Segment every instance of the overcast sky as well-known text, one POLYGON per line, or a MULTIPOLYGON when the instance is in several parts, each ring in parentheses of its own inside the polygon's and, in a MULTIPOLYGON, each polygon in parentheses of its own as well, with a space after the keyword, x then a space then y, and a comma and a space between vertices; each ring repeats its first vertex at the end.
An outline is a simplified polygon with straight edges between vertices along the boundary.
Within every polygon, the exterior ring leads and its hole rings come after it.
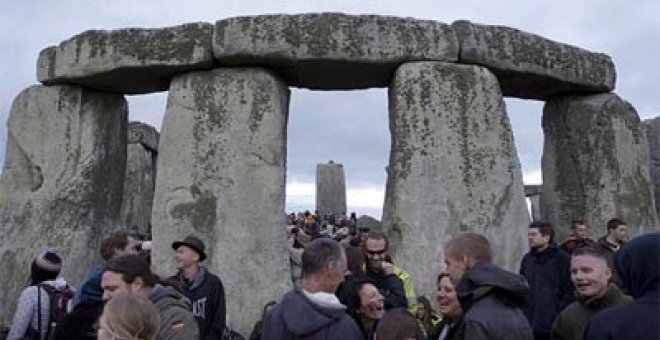
MULTIPOLYGON (((552 1, 509 0, 500 2, 479 0, 445 1, 355 1, 278 1, 118 0, 73 1, 0 0, 0 123, 0 162, 4 162, 7 120, 13 98, 23 89, 37 82, 35 66, 39 51, 88 29, 112 29, 130 27, 160 27, 200 21, 211 22, 232 16, 280 13, 333 12, 392 15, 436 20, 447 23, 463 18, 478 23, 512 26, 555 40, 610 55, 617 68, 616 93, 633 104, 643 120, 660 115, 660 0, 618 1, 583 0, 579 1, 556 0, 552 1)), ((314 179, 316 163, 332 160, 344 164, 347 179, 349 210, 380 217, 386 176, 384 169, 388 161, 390 140, 387 116, 387 89, 345 92, 322 92, 292 89, 288 134, 287 210, 314 209, 314 179)), ((540 163, 543 139, 540 120, 542 109, 542 102, 506 99, 526 183, 540 182, 540 163)), ((129 97, 130 119, 146 122, 160 129, 165 107, 166 94, 158 94, 129 97)))

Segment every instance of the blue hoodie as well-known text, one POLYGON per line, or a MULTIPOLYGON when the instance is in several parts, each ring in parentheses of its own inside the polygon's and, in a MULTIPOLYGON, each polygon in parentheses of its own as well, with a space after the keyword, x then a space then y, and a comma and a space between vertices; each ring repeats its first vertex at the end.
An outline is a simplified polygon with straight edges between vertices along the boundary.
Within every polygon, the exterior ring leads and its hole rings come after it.
POLYGON ((614 266, 623 284, 635 301, 630 304, 611 308, 600 312, 594 315, 589 325, 585 339, 590 340, 612 339, 625 340, 660 339, 660 251, 660 233, 650 233, 638 237, 623 245, 614 258, 614 266))
POLYGON ((102 299, 103 291, 101 285, 103 270, 103 266, 97 266, 92 271, 86 280, 82 283, 80 287, 76 292, 73 299, 73 307, 80 306, 92 307, 99 306, 102 304, 102 299))

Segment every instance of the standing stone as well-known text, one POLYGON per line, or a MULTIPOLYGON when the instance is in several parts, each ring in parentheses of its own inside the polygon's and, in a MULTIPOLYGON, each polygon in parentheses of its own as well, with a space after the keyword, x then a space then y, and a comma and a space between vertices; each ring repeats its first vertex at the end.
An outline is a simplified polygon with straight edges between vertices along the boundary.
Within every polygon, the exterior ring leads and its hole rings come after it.
POLYGON ((392 142, 383 218, 384 227, 391 238, 395 263, 411 274, 420 292, 434 292, 436 276, 444 269, 442 247, 453 236, 463 232, 478 232, 487 236, 494 250, 494 262, 511 270, 517 270, 519 261, 526 248, 527 227, 530 221, 524 195, 521 171, 516 152, 511 128, 497 80, 493 74, 483 67, 433 62, 404 63, 397 71, 389 89, 390 126, 392 142))
POLYGON ((9 322, 21 291, 26 285, 32 260, 42 251, 53 250, 64 260, 62 276, 75 286, 100 259, 99 246, 103 235, 119 221, 126 157, 127 104, 123 96, 92 91, 73 86, 33 86, 21 92, 13 102, 9 119, 5 164, 0 179, 0 271, 4 277, 0 281, 0 324, 9 322))
POLYGON ((151 126, 138 122, 131 122, 128 126, 127 160, 123 199, 121 213, 121 217, 124 224, 131 232, 148 237, 152 234, 150 224, 155 185, 159 133, 151 126))
POLYGON ((541 204, 541 196, 542 195, 538 194, 537 195, 533 195, 528 197, 530 201, 531 214, 533 222, 534 221, 540 221, 544 218, 542 217, 541 204))
POLYGON ((327 164, 318 164, 316 171, 316 208, 321 215, 325 215, 329 210, 336 216, 343 212, 346 212, 346 190, 344 169, 342 164, 337 164, 331 161, 327 164))
POLYGON ((263 305, 270 300, 277 300, 291 286, 284 227, 286 131, 288 113, 289 91, 286 85, 270 72, 256 68, 241 68, 188 73, 175 78, 171 85, 159 148, 158 171, 152 218, 152 227, 154 244, 152 263, 160 274, 172 274, 175 270, 171 243, 190 234, 197 235, 206 243, 208 258, 204 263, 212 272, 218 274, 223 281, 226 294, 229 325, 246 336, 261 315, 263 305))
POLYGON ((543 114, 543 126, 545 141, 542 161, 543 181, 542 209, 546 220, 554 225, 558 240, 562 240, 570 231, 570 222, 574 219, 584 219, 592 228, 596 238, 606 233, 606 222, 614 216, 628 222, 630 237, 659 228, 658 224, 653 191, 649 168, 649 154, 646 136, 636 111, 631 105, 613 93, 586 96, 563 96, 554 98, 546 103, 543 114))
POLYGON ((649 144, 650 162, 651 177, 653 182, 655 202, 656 204, 656 213, 660 215, 660 142, 660 117, 655 117, 657 118, 645 120, 643 123, 646 129, 648 144, 649 144))
POLYGON ((530 203, 531 216, 533 221, 540 221, 544 218, 541 209, 541 205, 542 185, 525 185, 524 188, 525 192, 525 196, 529 199, 530 203))

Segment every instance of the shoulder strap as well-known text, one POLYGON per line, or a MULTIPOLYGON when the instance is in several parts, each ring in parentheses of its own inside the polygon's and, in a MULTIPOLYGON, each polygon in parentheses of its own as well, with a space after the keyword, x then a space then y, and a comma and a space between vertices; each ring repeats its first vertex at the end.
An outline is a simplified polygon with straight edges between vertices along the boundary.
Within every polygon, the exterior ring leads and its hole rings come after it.
POLYGON ((39 339, 41 339, 41 329, 42 331, 41 324, 41 297, 40 290, 41 284, 37 284, 37 296, 38 300, 37 309, 37 319, 38 323, 37 324, 37 328, 39 339))

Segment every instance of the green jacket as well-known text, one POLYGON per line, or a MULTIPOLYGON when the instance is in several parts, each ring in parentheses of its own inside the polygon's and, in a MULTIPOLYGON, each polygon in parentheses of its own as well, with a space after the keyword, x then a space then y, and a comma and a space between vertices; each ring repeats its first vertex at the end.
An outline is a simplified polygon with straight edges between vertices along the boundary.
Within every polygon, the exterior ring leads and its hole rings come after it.
POLYGON ((155 285, 149 297, 158 310, 161 321, 161 325, 158 340, 192 340, 199 339, 198 324, 193 315, 191 309, 191 304, 189 300, 173 288, 160 285, 155 285))
POLYGON ((415 316, 417 309, 417 297, 414 289, 414 285, 411 276, 406 272, 399 267, 395 266, 394 271, 395 276, 400 279, 403 284, 405 294, 408 305, 408 310, 415 316))
POLYGON ((551 338, 554 340, 568 340, 572 339, 581 340, 583 336, 592 315, 599 311, 613 306, 630 303, 633 300, 628 296, 623 294, 614 284, 611 283, 604 295, 599 297, 593 297, 589 299, 576 301, 567 306, 556 318, 553 323, 551 331, 551 338))

